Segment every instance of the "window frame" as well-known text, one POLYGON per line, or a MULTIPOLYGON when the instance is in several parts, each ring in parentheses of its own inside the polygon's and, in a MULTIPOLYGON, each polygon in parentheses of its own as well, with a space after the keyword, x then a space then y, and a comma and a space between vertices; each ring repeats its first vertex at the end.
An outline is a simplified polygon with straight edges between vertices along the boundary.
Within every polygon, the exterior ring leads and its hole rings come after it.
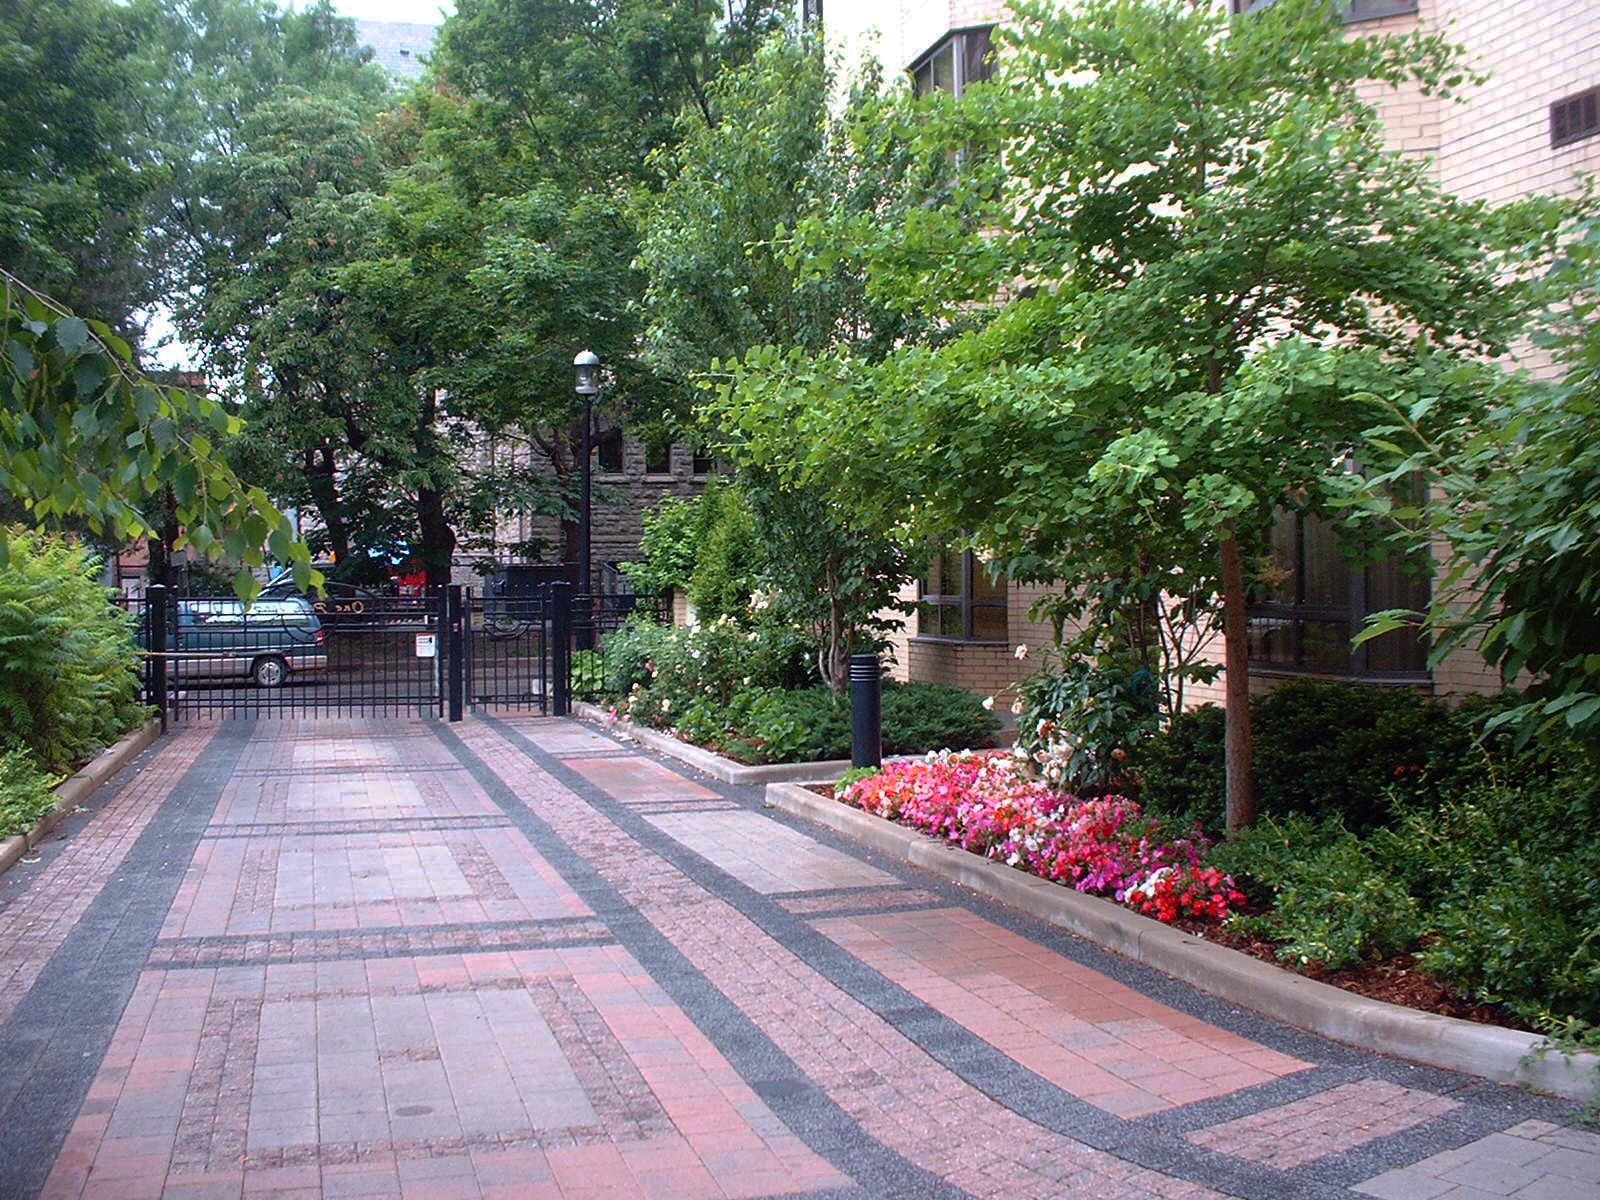
POLYGON ((991 22, 950 30, 925 51, 913 59, 907 70, 915 97, 922 98, 937 90, 944 91, 955 97, 960 97, 969 84, 988 81, 992 77, 993 31, 996 25, 991 22), (932 82, 931 72, 926 88, 919 77, 920 73, 947 49, 951 55, 951 87, 942 88, 932 82), (971 58, 966 41, 980 35, 985 43, 982 55, 978 60, 983 66, 976 79, 967 77, 971 58))
MULTIPOLYGON (((933 562, 952 551, 939 550, 924 569, 917 581, 916 630, 914 637, 918 640, 962 644, 1009 645, 1009 598, 1004 580, 999 580, 1000 599, 978 600, 974 584, 978 574, 984 567, 972 550, 960 551, 960 592, 942 591, 930 594, 926 589, 933 562), (975 612, 979 610, 999 610, 1004 631, 1000 637, 981 637, 976 634, 975 612), (924 632, 924 610, 929 607, 940 610, 939 632, 924 632), (960 634, 943 633, 945 610, 959 611, 960 634)), ((941 570, 941 583, 946 583, 941 570)))
MULTIPOLYGON (((1418 14, 1420 0, 1345 0, 1339 14, 1341 21, 1346 24, 1418 14)), ((1244 15, 1261 10, 1272 4, 1276 0, 1231 0, 1230 10, 1233 15, 1244 15)))
MULTIPOLYGON (((1305 521, 1312 515, 1296 511, 1282 514, 1293 517, 1294 563, 1286 565, 1296 590, 1295 599, 1287 601, 1275 598, 1253 599, 1247 607, 1247 625, 1251 631, 1248 669, 1253 676, 1311 676, 1365 682, 1413 685, 1432 684, 1432 671, 1427 665, 1428 644, 1424 635, 1418 634, 1423 665, 1415 669, 1388 669, 1371 666, 1371 642, 1348 646, 1364 625, 1367 614, 1381 609, 1369 606, 1370 572, 1378 563, 1353 565, 1345 561, 1347 580, 1343 602, 1314 602, 1303 599, 1308 567, 1305 521), (1347 659, 1344 667, 1306 662, 1302 653, 1302 626, 1309 623, 1342 624, 1346 630, 1347 659), (1290 662, 1256 656, 1255 628, 1262 622, 1280 623, 1287 631, 1290 662)), ((1432 578, 1422 580, 1431 595, 1432 578)), ((1269 544, 1269 549, 1276 558, 1277 547, 1269 544)))

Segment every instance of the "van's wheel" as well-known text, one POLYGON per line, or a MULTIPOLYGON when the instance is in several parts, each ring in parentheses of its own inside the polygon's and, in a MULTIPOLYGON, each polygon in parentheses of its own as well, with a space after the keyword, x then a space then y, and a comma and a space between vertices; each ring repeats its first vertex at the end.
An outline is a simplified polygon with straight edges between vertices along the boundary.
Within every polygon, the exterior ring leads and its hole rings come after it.
POLYGON ((275 688, 283 685, 288 673, 287 665, 281 657, 266 657, 256 661, 252 669, 252 679, 261 688, 275 688))

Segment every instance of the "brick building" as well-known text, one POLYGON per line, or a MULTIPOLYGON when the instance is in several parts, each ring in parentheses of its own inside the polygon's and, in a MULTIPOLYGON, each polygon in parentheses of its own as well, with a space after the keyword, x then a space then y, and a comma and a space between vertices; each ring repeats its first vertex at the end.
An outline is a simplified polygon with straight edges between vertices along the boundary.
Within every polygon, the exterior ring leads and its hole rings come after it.
MULTIPOLYGON (((1465 198, 1503 202, 1528 193, 1576 194, 1585 175, 1600 172, 1600 4, 1589 0, 1346 0, 1343 16, 1352 35, 1443 28, 1490 77, 1457 103, 1374 85, 1371 94, 1393 148, 1428 159, 1441 186, 1465 198)), ((1330 534, 1307 523, 1276 529, 1274 543, 1293 579, 1315 581, 1322 594, 1307 596, 1308 583, 1258 612, 1252 620, 1252 684, 1264 688, 1285 675, 1302 675, 1416 686, 1443 693, 1497 690, 1499 677, 1476 655, 1458 654, 1429 672, 1418 646, 1381 656, 1347 649, 1366 612, 1394 606, 1406 585, 1392 569, 1348 570, 1330 534)), ((1048 589, 991 583, 970 556, 944 555, 905 596, 919 601, 918 614, 895 641, 896 673, 902 677, 956 683, 982 693, 1003 692, 1020 674, 1013 647, 1047 645, 1051 628, 1028 619, 1028 609, 1048 589)), ((983 0, 857 0, 847 5, 806 4, 807 16, 822 18, 830 40, 852 57, 868 51, 910 73, 916 87, 957 91, 982 73, 989 30, 1004 17, 1004 5, 983 0)), ((1215 0, 1219 6, 1242 14, 1273 0, 1215 0)), ((1189 693, 1197 701, 1222 700, 1220 685, 1189 693)), ((1542 364, 1530 350, 1518 357, 1537 370, 1542 364)))

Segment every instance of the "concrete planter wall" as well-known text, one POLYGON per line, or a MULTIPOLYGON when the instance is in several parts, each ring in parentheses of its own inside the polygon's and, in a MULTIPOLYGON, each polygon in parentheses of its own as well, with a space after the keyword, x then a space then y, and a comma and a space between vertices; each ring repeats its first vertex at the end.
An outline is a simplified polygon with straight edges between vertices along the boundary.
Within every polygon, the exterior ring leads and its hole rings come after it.
POLYGON ((1330 1039, 1416 1062, 1504 1083, 1514 1083, 1573 1100, 1594 1100, 1600 1083, 1600 1057, 1586 1053, 1567 1057, 1554 1050, 1539 1055, 1545 1039, 1535 1034, 1435 1015, 1367 998, 1287 971, 1239 952, 1187 934, 1110 901, 1068 889, 814 793, 801 781, 770 784, 765 792, 768 805, 829 827, 861 844, 983 894, 1232 1003, 1330 1039))

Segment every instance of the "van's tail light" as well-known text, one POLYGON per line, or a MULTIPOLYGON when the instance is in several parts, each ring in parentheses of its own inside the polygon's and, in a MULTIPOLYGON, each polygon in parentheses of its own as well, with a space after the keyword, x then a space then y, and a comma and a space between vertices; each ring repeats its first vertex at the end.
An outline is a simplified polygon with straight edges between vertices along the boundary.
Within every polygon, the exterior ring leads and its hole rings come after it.
POLYGON ((315 632, 315 643, 319 645, 324 644, 324 639, 325 631, 319 627, 315 632))

